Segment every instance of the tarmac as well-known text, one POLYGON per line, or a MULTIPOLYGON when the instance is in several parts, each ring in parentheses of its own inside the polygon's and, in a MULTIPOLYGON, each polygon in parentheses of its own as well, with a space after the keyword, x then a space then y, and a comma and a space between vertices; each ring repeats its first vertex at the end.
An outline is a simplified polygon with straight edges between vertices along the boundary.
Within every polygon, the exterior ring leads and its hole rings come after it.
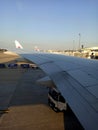
MULTIPOLYGON (((48 90, 47 87, 39 85, 36 82, 37 80, 45 75, 40 69, 31 69, 33 68, 26 69, 18 68, 14 69, 8 68, 1 68, 0 71, 0 110, 1 115, 0 120, 0 130, 22 130, 20 129, 28 130, 32 130, 30 129, 37 130, 64 130, 63 113, 56 113, 48 106, 47 99, 48 90)), ((6 63, 4 64, 13 63, 14 61, 18 61, 16 59, 20 57, 16 56, 3 54, 0 54, 0 63, 6 63)))
MULTIPOLYGON (((67 113, 59 112, 57 113, 52 110, 48 105, 48 88, 44 86, 38 84, 36 81, 41 78, 45 76, 45 73, 40 69, 31 69, 33 68, 24 69, 19 67, 15 69, 6 67, 7 68, 0 68, 0 130, 22 130, 20 129, 27 130, 83 130, 77 122, 75 117, 74 116, 71 112, 67 113)), ((1 53, 0 54, 0 63, 4 63, 7 66, 8 63, 14 63, 19 61, 19 65, 20 63, 20 57, 16 55, 9 55, 1 53)), ((26 63, 28 62, 23 59, 22 63, 26 63)))

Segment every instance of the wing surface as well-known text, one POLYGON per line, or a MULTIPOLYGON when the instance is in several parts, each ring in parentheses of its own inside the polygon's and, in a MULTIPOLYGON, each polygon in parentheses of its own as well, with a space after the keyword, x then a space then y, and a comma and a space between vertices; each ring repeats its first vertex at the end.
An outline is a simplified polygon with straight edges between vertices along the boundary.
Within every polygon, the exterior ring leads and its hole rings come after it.
POLYGON ((26 58, 33 62, 34 62, 45 72, 49 75, 52 80, 57 87, 60 91, 77 117, 84 128, 86 130, 98 130, 98 61, 85 59, 73 57, 66 56, 60 55, 50 54, 36 53, 32 54, 32 53, 27 54, 23 52, 22 54, 21 52, 21 56, 26 58))

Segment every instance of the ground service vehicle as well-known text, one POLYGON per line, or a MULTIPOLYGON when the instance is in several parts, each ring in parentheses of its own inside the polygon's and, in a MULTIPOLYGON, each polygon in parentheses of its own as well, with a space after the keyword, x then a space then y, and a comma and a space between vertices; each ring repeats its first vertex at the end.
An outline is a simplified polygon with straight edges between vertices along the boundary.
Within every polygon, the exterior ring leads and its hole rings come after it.
POLYGON ((59 111, 63 111, 67 109, 67 104, 65 100, 59 91, 55 88, 49 88, 48 97, 48 103, 51 108, 55 111, 58 112, 59 111))

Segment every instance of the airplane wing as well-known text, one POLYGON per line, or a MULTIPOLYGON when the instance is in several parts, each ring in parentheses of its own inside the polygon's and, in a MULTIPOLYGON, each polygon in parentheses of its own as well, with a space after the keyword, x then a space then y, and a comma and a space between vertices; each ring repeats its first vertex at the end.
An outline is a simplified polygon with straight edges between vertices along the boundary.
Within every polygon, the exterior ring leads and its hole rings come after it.
POLYGON ((33 62, 34 62, 48 75, 57 87, 62 94, 63 96, 66 100, 68 104, 84 128, 86 130, 98 130, 98 61, 85 59, 67 56, 61 55, 52 54, 36 53, 28 53, 22 52, 21 55, 23 57, 33 62))
MULTIPOLYGON (((23 50, 17 50, 16 52, 22 56, 23 57, 35 63, 50 77, 53 82, 57 87, 62 94, 65 99, 72 110, 78 119, 85 130, 98 130, 98 61, 96 60, 85 59, 76 57, 73 57, 55 54, 51 54, 36 52, 38 53, 34 52, 35 53, 29 52, 25 53, 25 51, 23 50)), ((14 43, 17 44, 17 43, 18 42, 14 43)))

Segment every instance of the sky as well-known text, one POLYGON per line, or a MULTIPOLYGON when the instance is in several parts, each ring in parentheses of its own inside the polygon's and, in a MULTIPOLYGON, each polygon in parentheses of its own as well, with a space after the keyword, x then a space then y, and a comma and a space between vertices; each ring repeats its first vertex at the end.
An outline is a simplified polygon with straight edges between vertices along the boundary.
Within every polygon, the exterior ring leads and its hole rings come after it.
POLYGON ((5 47, 13 47, 15 39, 16 40, 17 40, 26 48, 30 49, 34 49, 35 46, 38 46, 38 48, 47 50, 48 49, 57 49, 61 50, 72 49, 78 49, 79 47, 79 43, 85 47, 98 46, 98 0, 0 0, 0 48, 5 47))

